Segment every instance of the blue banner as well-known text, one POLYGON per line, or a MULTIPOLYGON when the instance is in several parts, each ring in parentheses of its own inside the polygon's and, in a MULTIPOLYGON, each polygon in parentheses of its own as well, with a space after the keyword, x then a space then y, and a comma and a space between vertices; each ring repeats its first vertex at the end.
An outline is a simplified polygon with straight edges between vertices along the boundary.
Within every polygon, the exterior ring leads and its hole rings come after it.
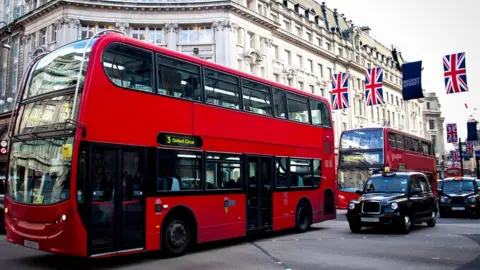
POLYGON ((421 80, 422 65, 422 61, 417 61, 419 62, 405 63, 402 65, 403 81, 403 85, 402 83, 403 88, 402 92, 403 96, 403 100, 410 100, 415 99, 424 98, 421 80))
POLYGON ((477 133, 477 121, 473 121, 471 122, 467 122, 467 141, 476 141, 478 140, 477 133))

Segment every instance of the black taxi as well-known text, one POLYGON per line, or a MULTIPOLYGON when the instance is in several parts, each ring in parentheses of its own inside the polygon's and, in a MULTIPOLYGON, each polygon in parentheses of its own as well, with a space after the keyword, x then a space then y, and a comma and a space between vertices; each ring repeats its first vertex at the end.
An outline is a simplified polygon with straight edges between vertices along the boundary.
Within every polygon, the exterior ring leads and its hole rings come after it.
POLYGON ((349 202, 347 217, 352 233, 357 233, 361 231, 362 227, 374 227, 386 225, 394 227, 404 233, 409 233, 413 223, 416 224, 426 222, 429 227, 433 227, 436 223, 437 207, 437 200, 431 189, 428 179, 425 174, 414 172, 390 172, 387 171, 383 173, 370 176, 367 180, 363 190, 357 190, 357 193, 361 195, 360 199, 349 202))
POLYGON ((459 213, 467 213, 474 218, 480 218, 480 190, 477 179, 465 176, 463 177, 457 177, 445 178, 438 187, 438 193, 440 196, 439 206, 440 210, 440 215, 445 218, 448 214, 459 213))

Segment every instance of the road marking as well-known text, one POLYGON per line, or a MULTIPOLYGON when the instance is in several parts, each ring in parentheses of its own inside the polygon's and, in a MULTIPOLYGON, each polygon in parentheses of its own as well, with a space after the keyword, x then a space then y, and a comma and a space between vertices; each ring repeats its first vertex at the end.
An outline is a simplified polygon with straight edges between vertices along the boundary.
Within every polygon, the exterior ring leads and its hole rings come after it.
POLYGON ((283 262, 269 253, 269 252, 257 244, 253 242, 250 242, 252 245, 261 251, 262 251, 263 254, 270 258, 274 261, 279 265, 280 265, 286 270, 291 270, 291 267, 287 264, 283 262))

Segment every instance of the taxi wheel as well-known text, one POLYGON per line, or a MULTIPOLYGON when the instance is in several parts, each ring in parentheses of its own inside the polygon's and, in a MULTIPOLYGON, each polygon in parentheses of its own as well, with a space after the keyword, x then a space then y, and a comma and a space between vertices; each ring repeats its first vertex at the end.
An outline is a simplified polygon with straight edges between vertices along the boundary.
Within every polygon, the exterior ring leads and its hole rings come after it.
POLYGON ((411 218, 407 215, 405 215, 401 224, 400 228, 400 232, 406 234, 408 234, 410 232, 412 224, 411 218))
POLYGON ((349 223, 349 226, 352 233, 360 233, 362 228, 360 224, 356 223, 349 223))
POLYGON ((430 227, 434 227, 436 224, 436 220, 437 216, 436 211, 432 211, 432 217, 431 217, 432 219, 428 221, 427 222, 427 226, 430 227))

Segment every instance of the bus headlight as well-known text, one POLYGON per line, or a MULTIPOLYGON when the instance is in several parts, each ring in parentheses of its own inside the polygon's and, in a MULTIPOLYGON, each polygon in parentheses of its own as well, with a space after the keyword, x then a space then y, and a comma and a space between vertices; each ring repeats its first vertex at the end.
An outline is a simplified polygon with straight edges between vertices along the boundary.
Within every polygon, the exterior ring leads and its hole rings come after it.
POLYGON ((351 210, 355 209, 356 205, 354 202, 350 202, 349 207, 350 211, 351 210))
POLYGON ((393 210, 399 209, 398 208, 398 204, 396 202, 392 202, 390 206, 393 210))

